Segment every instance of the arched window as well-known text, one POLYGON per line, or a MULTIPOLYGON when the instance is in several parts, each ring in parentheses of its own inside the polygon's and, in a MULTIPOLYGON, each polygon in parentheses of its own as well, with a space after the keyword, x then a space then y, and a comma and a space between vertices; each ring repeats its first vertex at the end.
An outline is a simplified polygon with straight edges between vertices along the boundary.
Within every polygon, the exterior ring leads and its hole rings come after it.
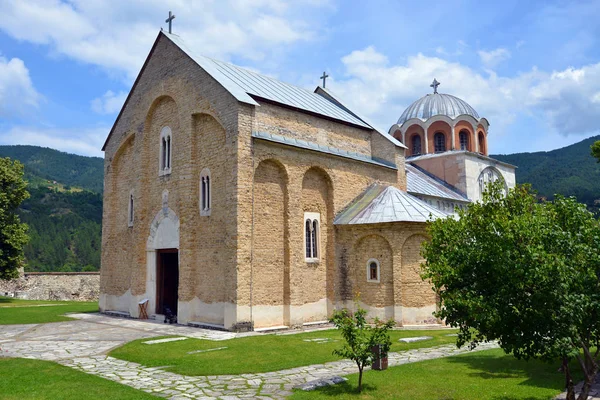
POLYGON ((479 153, 484 154, 486 154, 485 147, 485 137, 483 133, 483 132, 480 131, 478 134, 478 141, 479 149, 479 153))
POLYGON ((200 212, 201 216, 209 216, 211 212, 211 178, 210 169, 206 168, 202 170, 200 178, 200 212))
POLYGON ((445 135, 441 132, 436 132, 434 136, 434 150, 437 154, 437 152, 442 152, 446 151, 446 146, 445 135))
POLYGON ((172 142, 172 134, 171 130, 168 126, 162 128, 160 138, 159 175, 166 175, 171 173, 172 142))
POLYGON ((380 264, 378 260, 373 258, 367 261, 367 281, 370 282, 379 283, 380 281, 380 264))
POLYGON ((134 221, 134 195, 133 190, 132 190, 129 195, 128 210, 128 226, 132 228, 134 221))
POLYGON ((306 212, 304 217, 305 241, 305 258, 307 262, 319 262, 320 235, 320 213, 310 213, 306 212))
POLYGON ((466 131, 460 131, 459 135, 460 149, 460 150, 464 150, 468 151, 469 149, 469 133, 466 131))
POLYGON ((416 134, 415 133, 412 137, 412 151, 411 155, 418 155, 422 153, 421 139, 420 135, 416 134))
POLYGON ((480 174, 478 180, 480 196, 481 200, 483 197, 483 193, 487 190, 487 186, 492 182, 500 181, 504 183, 504 193, 506 194, 508 190, 504 179, 500 172, 496 168, 492 167, 486 167, 480 174))

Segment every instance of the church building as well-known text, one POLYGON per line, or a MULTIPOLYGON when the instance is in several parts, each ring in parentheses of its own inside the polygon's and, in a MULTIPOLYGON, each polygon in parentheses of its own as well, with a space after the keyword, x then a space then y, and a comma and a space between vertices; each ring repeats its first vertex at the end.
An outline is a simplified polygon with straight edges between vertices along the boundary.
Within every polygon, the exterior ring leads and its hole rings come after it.
POLYGON ((372 317, 392 318, 402 325, 435 323, 436 297, 429 283, 420 279, 420 245, 426 238, 426 221, 446 217, 480 198, 487 182, 501 180, 507 189, 515 185, 515 167, 488 157, 488 122, 462 99, 438 92, 438 82, 434 80, 432 91, 408 107, 388 132, 381 132, 324 86, 310 91, 234 65, 193 53, 178 36, 161 30, 104 145, 105 167, 100 310, 140 318, 139 303, 147 301, 147 314, 161 318, 167 307, 178 316, 178 323, 234 330, 249 326, 257 328, 301 326, 323 322, 338 308, 351 305, 357 299, 372 317))

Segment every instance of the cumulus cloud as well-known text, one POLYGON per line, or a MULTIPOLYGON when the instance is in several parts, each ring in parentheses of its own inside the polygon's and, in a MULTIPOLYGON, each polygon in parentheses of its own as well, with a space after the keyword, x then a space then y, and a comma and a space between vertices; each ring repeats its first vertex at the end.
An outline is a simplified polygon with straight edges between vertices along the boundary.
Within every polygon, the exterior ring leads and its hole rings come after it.
POLYGON ((511 124, 521 115, 539 115, 557 135, 583 134, 598 131, 597 119, 600 114, 600 63, 586 66, 579 69, 569 68, 562 71, 546 72, 535 68, 511 77, 501 76, 491 70, 479 71, 457 62, 451 62, 439 57, 432 57, 421 54, 407 57, 405 62, 393 64, 373 47, 354 51, 342 58, 345 70, 344 79, 331 80, 330 88, 347 101, 351 107, 362 112, 378 126, 389 128, 409 104, 431 91, 429 84, 435 76, 441 83, 439 93, 449 93, 464 99, 476 109, 480 115, 490 120, 495 140, 499 140, 511 124))
POLYGON ((17 144, 26 145, 32 145, 57 149, 66 152, 89 156, 104 157, 101 148, 110 129, 109 127, 102 127, 79 130, 51 129, 47 129, 31 127, 18 126, 12 128, 5 132, 0 132, 0 144, 13 145, 17 144))
POLYGON ((125 101, 127 97, 128 93, 124 91, 117 93, 109 90, 100 97, 96 98, 91 101, 91 107, 93 111, 99 114, 115 114, 119 112, 125 101))
POLYGON ((489 51, 485 51, 481 50, 477 52, 483 64, 488 68, 494 68, 500 63, 512 57, 510 51, 505 48, 499 48, 489 51))
POLYGON ((35 89, 29 74, 29 71, 22 60, 18 58, 13 58, 9 60, 0 55, 0 117, 8 118, 12 117, 25 115, 27 111, 38 106, 41 96, 35 89))
MULTIPOLYGON (((164 23, 166 6, 162 0, 148 0, 141 8, 138 2, 95 0, 73 0, 68 2, 59 0, 0 0, 3 16, 0 20, 0 29, 16 39, 49 46, 53 52, 80 61, 123 73, 130 80, 136 76, 159 29, 164 23)), ((268 53, 296 42, 309 40, 314 36, 315 28, 309 15, 311 10, 329 6, 325 1, 305 0, 289 3, 282 0, 260 0, 251 2, 238 0, 191 2, 182 0, 169 2, 169 9, 175 10, 174 32, 186 38, 190 46, 203 54, 226 60, 233 55, 259 61, 268 53)))

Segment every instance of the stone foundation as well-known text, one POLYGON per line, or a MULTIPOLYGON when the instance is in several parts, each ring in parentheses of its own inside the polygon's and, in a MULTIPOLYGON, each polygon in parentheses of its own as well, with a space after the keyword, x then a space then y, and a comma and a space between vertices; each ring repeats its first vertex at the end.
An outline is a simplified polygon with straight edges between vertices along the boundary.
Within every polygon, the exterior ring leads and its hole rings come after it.
POLYGON ((0 295, 35 300, 60 300, 89 301, 98 300, 99 294, 99 290, 100 276, 99 272, 76 272, 72 273, 62 272, 27 272, 17 279, 6 281, 0 280, 0 295))

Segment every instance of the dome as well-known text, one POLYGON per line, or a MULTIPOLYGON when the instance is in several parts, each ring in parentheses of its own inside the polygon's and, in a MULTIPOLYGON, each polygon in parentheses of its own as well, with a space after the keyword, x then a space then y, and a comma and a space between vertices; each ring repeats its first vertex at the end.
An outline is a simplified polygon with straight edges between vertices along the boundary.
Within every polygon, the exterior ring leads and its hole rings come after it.
POLYGON ((454 96, 435 92, 422 97, 413 103, 403 112, 398 121, 398 125, 401 125, 408 120, 413 118, 417 118, 423 121, 437 115, 444 115, 454 119, 460 115, 465 114, 470 115, 479 121, 480 117, 474 108, 464 101, 454 96))

